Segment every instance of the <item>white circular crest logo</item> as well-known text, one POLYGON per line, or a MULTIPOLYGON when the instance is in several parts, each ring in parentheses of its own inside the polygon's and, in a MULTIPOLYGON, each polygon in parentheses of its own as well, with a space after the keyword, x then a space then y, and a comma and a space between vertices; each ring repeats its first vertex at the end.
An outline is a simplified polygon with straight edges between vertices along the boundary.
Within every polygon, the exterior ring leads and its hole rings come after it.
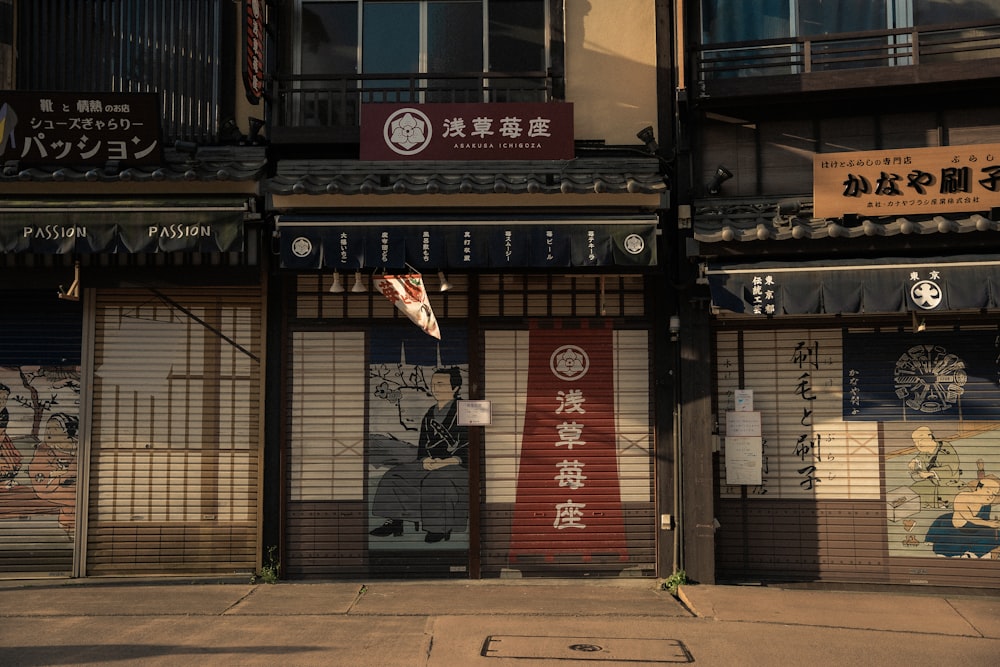
POLYGON ((297 257, 303 258, 309 256, 313 250, 313 244, 309 238, 300 236, 294 239, 291 244, 291 252, 297 257))
POLYGON ((911 286, 910 291, 910 295, 915 305, 924 310, 930 310, 939 306, 942 302, 943 296, 940 286, 936 282, 929 280, 920 280, 911 286))
POLYGON ((383 131, 384 140, 389 148, 398 154, 406 156, 416 154, 424 150, 429 145, 432 135, 432 126, 428 117, 418 109, 410 108, 404 108, 398 110, 387 118, 383 131))
POLYGON ((583 377, 589 370, 590 362, 587 353, 580 347, 573 345, 564 345, 555 350, 550 358, 550 368, 555 376, 566 381, 575 381, 583 377))
POLYGON ((968 378, 965 362, 958 356, 937 345, 916 345, 907 350, 896 362, 894 372, 894 388, 897 396, 902 399, 907 407, 923 413, 934 413, 943 411, 955 406, 964 393, 968 378))
POLYGON ((634 233, 628 235, 625 239, 623 245, 624 249, 629 253, 633 255, 637 255, 644 251, 645 245, 644 239, 639 235, 634 233))

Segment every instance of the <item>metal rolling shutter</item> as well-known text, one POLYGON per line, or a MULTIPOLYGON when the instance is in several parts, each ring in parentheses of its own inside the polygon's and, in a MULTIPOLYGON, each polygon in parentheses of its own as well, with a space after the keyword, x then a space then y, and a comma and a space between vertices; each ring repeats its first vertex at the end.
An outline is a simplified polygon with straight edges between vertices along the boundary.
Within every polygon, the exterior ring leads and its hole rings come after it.
MULTIPOLYGON (((998 534, 973 536, 952 529, 953 500, 958 493, 986 494, 975 487, 986 477, 1000 473, 1000 394, 996 387, 996 328, 942 326, 917 333, 907 326, 721 331, 717 335, 718 410, 725 443, 725 412, 733 409, 733 391, 738 388, 753 389, 754 409, 760 411, 764 444, 764 483, 758 487, 726 486, 725 444, 720 467, 717 554, 720 577, 733 579, 808 580, 978 586, 997 586, 1000 576, 990 565, 989 547, 1000 547, 998 534), (923 430, 947 446, 937 456, 938 485, 921 484, 911 473, 911 463, 920 459, 915 437, 923 430), (978 548, 987 558, 967 557, 978 548)), ((922 461, 934 460, 932 451, 922 461)))
POLYGON ((76 511, 76 445, 61 447, 47 435, 47 422, 54 417, 57 424, 77 424, 80 414, 80 375, 82 312, 80 303, 56 299, 54 290, 3 292, 3 325, 0 329, 0 382, 7 390, 0 393, 0 572, 38 572, 67 574, 71 572, 76 511))
MULTIPOLYGON (((420 501, 408 497, 401 535, 373 536, 368 533, 386 520, 373 512, 380 481, 399 465, 416 459, 421 419, 428 408, 433 373, 441 362, 466 356, 464 336, 444 335, 440 344, 409 323, 384 325, 380 332, 297 331, 292 333, 292 360, 286 429, 288 446, 288 501, 286 533, 289 575, 299 577, 332 576, 463 576, 468 570, 467 522, 463 519, 446 541, 425 543, 429 523, 437 518, 438 506, 429 498, 440 475, 422 479, 420 501), (421 344, 413 336, 431 341, 439 363, 414 349, 421 344), (401 340, 393 332, 409 337, 401 354, 401 340), (405 420, 410 429, 399 430, 405 420)), ((466 509, 469 501, 466 491, 459 504, 466 509)), ((461 476, 467 481, 467 468, 461 468, 461 476)))
POLYGON ((140 291, 101 292, 97 294, 86 565, 88 574, 252 572, 257 562, 259 474, 261 447, 261 362, 262 315, 259 292, 249 288, 166 292, 140 291))
POLYGON ((366 573, 366 535, 364 449, 366 428, 365 397, 367 374, 365 334, 360 332, 298 331, 292 333, 291 372, 286 430, 288 446, 287 571, 290 576, 362 575, 366 573))
POLYGON ((650 575, 655 573, 653 470, 654 445, 651 416, 649 366, 649 333, 644 330, 618 330, 613 332, 614 373, 606 379, 613 384, 617 473, 624 520, 627 552, 623 554, 602 554, 602 544, 608 543, 608 536, 592 530, 586 537, 587 547, 594 553, 515 555, 511 550, 514 515, 518 503, 531 504, 533 491, 558 482, 553 479, 552 471, 543 466, 520 475, 521 466, 530 466, 521 455, 529 380, 529 331, 489 330, 484 333, 484 395, 492 404, 492 425, 484 430, 482 534, 482 569, 485 576, 521 576, 650 575), (524 480, 530 477, 534 480, 526 486, 524 480))

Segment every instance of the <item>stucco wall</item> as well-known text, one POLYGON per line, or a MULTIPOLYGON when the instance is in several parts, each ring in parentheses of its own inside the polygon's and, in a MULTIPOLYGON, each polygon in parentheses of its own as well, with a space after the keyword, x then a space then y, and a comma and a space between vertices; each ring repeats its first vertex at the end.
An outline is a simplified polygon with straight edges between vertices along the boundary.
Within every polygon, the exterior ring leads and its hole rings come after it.
POLYGON ((649 125, 656 126, 656 61, 654 0, 569 0, 566 4, 566 67, 567 77, 566 96, 575 106, 575 134, 577 139, 603 139, 609 144, 637 144, 636 132, 649 125))

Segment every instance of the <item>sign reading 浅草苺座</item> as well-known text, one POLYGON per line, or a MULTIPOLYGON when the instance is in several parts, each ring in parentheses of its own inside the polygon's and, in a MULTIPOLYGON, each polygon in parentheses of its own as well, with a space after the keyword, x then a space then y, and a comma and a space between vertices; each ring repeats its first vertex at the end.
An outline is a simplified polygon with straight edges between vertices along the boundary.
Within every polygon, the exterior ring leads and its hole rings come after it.
POLYGON ((361 110, 361 137, 360 156, 362 160, 546 160, 573 159, 574 153, 573 104, 554 103, 500 103, 364 104, 361 110))
POLYGON ((847 214, 874 216, 888 216, 900 214, 984 211, 1000 205, 1000 144, 977 144, 956 146, 817 154, 814 158, 814 217, 837 217, 847 214))

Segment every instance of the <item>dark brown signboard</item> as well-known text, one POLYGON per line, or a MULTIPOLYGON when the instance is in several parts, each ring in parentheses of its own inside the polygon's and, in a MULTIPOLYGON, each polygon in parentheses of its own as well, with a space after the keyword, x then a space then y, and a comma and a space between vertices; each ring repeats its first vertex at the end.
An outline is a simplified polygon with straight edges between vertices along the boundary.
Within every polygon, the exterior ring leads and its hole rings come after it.
POLYGON ((101 165, 114 161, 122 165, 161 164, 160 118, 157 95, 153 93, 84 93, 0 91, 0 162, 17 161, 24 165, 38 164, 101 165))
POLYGON ((463 103, 453 104, 363 104, 361 111, 361 139, 360 156, 362 160, 427 160, 431 161, 468 160, 550 160, 573 159, 574 153, 573 105, 569 103, 463 103))

